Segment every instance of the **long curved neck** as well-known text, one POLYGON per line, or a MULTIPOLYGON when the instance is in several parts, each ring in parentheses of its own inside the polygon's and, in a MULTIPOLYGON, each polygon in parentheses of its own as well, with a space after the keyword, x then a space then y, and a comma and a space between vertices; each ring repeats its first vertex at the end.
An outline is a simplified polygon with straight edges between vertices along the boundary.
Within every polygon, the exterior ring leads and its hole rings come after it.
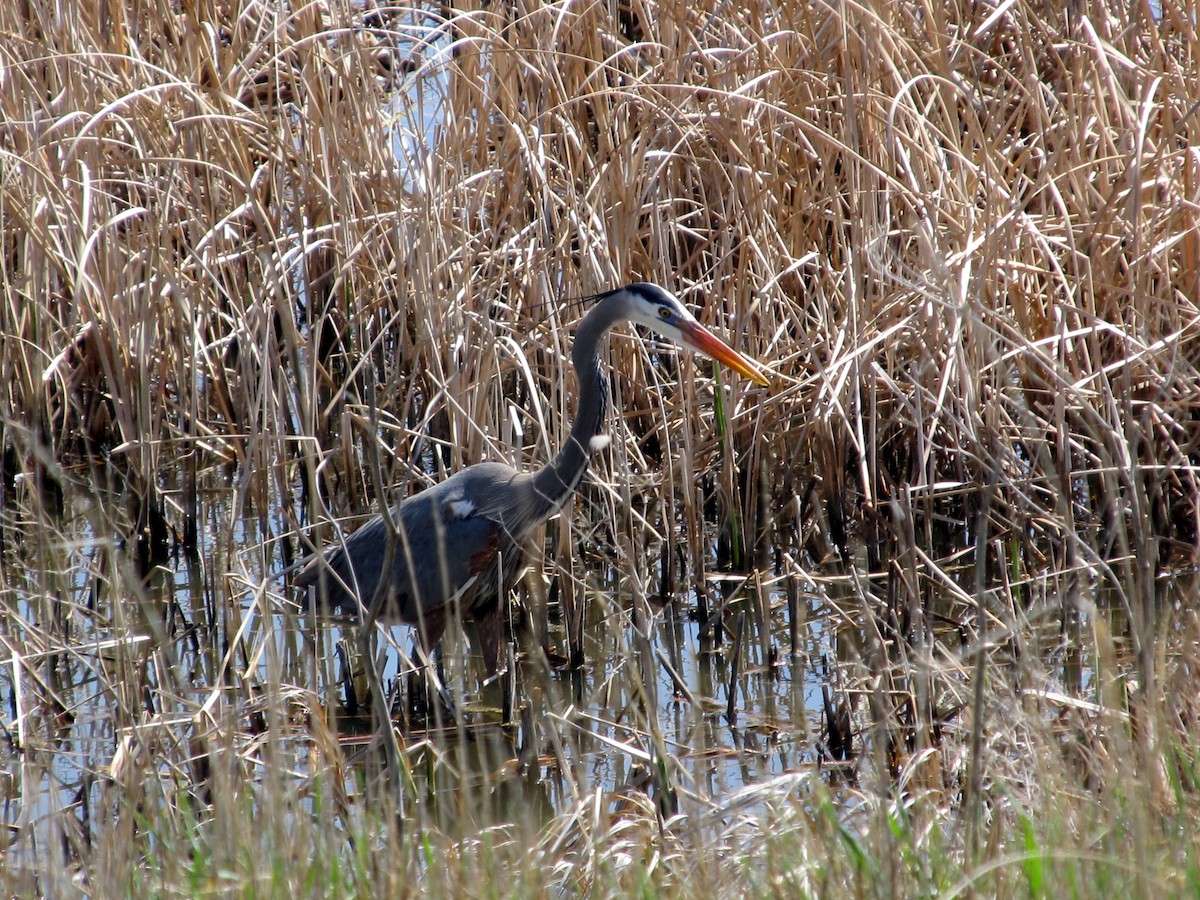
POLYGON ((537 519, 544 519, 562 507, 574 491, 589 466, 593 439, 603 432, 609 393, 608 380, 599 362, 599 349, 607 332, 622 318, 620 310, 602 301, 584 319, 577 330, 572 352, 572 361, 577 374, 579 397, 577 412, 565 443, 553 460, 534 474, 533 481, 537 519))

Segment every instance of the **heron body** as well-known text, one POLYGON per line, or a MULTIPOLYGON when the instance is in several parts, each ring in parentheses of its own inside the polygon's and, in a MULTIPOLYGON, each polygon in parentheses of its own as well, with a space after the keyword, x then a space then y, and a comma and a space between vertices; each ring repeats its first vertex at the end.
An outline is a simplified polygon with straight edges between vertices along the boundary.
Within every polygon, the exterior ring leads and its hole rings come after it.
POLYGON ((498 671, 502 601, 518 573, 531 532, 563 506, 586 472, 592 453, 606 442, 602 437, 608 399, 608 383, 598 355, 606 334, 620 322, 633 321, 714 358, 762 385, 769 383, 759 368, 701 327, 674 296, 654 284, 636 283, 594 297, 597 302, 578 327, 572 353, 580 390, 577 414, 564 446, 549 464, 529 474, 495 461, 475 464, 399 503, 390 512, 396 538, 382 515, 375 518, 326 554, 313 555, 295 579, 299 587, 314 587, 315 610, 356 618, 372 613, 380 622, 416 625, 423 645, 429 649, 441 639, 448 614, 456 611, 476 621, 485 664, 490 674, 498 671))

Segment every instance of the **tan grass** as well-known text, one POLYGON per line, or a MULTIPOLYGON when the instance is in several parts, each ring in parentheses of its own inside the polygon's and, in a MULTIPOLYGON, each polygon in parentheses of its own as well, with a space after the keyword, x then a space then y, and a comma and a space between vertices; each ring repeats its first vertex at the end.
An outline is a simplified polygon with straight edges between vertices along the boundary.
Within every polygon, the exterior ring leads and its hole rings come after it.
MULTIPOLYGON (((0 601, 10 865, 0 882, 9 893, 64 893, 76 872, 125 892, 282 891, 311 879, 331 891, 478 893, 503 869, 512 893, 718 890, 827 891, 1037 890, 1025 852, 1043 846, 1046 891, 1094 868, 1093 854, 1128 861, 1107 875, 1140 894, 1183 888, 1188 850, 1167 836, 1195 826, 1196 620, 1191 610, 1200 519, 1200 258, 1195 4, 1075 4, 515 3, 424 13, 321 2, 290 7, 259 3, 7 4, 0 10, 0 429, 5 466, 0 601), (573 409, 568 353, 580 296, 635 278, 670 286, 715 330, 778 374, 766 393, 670 350, 614 340, 614 450, 542 547, 567 620, 584 618, 588 661, 601 670, 581 707, 611 715, 615 747, 581 737, 569 690, 529 691, 530 771, 552 771, 553 814, 512 814, 503 801, 515 762, 470 760, 471 740, 405 744, 401 797, 390 796, 321 725, 328 681, 286 617, 284 570, 307 544, 464 465, 491 457, 538 466, 557 448, 573 409), (851 705, 861 759, 857 787, 804 774, 731 798, 691 785, 687 757, 660 730, 654 660, 690 653, 620 625, 664 584, 714 614, 751 608, 743 669, 767 664, 777 637, 768 606, 778 578, 815 585, 839 626, 833 687, 851 705), (724 597, 711 576, 734 558, 755 569, 762 603, 724 597), (604 752, 635 787, 605 793, 586 768, 604 752), (616 599, 597 597, 585 558, 612 560, 616 599), (418 133, 404 162, 394 152, 395 129, 418 133), (66 764, 74 793, 47 787, 66 764)), ((713 631, 729 655, 737 614, 713 631)))

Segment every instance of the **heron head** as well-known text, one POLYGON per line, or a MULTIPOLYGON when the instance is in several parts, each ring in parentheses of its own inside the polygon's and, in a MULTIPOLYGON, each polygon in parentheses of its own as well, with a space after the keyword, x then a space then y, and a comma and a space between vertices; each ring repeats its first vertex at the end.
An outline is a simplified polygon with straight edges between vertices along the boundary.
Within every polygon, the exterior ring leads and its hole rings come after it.
POLYGON ((769 385, 769 379, 756 364, 730 347, 702 326, 677 298, 664 289, 654 284, 637 282, 613 292, 624 296, 627 316, 630 320, 647 327, 658 334, 710 357, 727 366, 760 385, 769 385))

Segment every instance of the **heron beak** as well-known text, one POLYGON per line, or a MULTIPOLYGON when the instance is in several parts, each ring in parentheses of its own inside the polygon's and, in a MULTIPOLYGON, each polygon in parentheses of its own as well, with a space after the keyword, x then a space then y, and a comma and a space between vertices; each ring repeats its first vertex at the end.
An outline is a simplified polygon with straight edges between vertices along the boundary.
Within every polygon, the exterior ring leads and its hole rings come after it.
POLYGON ((759 385, 766 386, 770 384, 768 377, 757 364, 734 350, 710 332, 697 323, 687 323, 680 326, 682 336, 690 347, 716 360, 723 365, 730 368, 759 385))

